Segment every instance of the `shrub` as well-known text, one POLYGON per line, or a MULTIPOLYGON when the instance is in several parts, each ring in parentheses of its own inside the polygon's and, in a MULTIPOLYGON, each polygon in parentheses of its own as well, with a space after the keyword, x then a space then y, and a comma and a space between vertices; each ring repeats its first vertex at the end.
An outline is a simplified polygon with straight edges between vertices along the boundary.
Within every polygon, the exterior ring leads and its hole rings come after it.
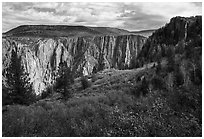
POLYGON ((91 86, 91 84, 86 77, 83 76, 81 79, 81 84, 83 89, 85 89, 91 86))
POLYGON ((138 83, 134 88, 134 90, 133 88, 131 92, 134 96, 139 97, 142 95, 145 96, 149 93, 148 87, 149 89, 149 83, 145 77, 144 77, 141 82, 138 83))
POLYGON ((42 99, 46 98, 54 93, 53 91, 54 91, 52 86, 50 86, 45 90, 43 91, 41 95, 41 99, 42 99))
POLYGON ((174 75, 171 71, 171 73, 168 73, 166 79, 167 77, 166 84, 168 90, 173 90, 174 86, 174 75))
POLYGON ((98 80, 98 78, 96 74, 93 74, 92 77, 92 82, 94 82, 98 80))
POLYGON ((192 70, 190 72, 190 76, 191 80, 195 85, 199 85, 202 84, 202 70, 197 68, 194 70, 196 71, 192 70))
POLYGON ((139 87, 141 85, 137 85, 132 89, 131 90, 131 94, 135 96, 137 98, 139 98, 141 96, 141 92, 138 90, 140 90, 139 87))
POLYGON ((169 105, 170 103, 171 109, 172 107, 175 111, 179 112, 183 111, 181 109, 185 110, 186 111, 192 111, 192 109, 194 110, 199 108, 201 104, 202 103, 198 102, 199 98, 198 95, 202 93, 198 92, 202 90, 198 90, 194 88, 196 87, 190 86, 191 87, 187 88, 183 86, 182 87, 178 87, 174 88, 174 90, 173 91, 169 91, 168 100, 167 98, 169 105), (197 94, 194 94, 194 90, 195 92, 197 94), (192 88, 193 89, 190 89, 188 88, 192 88))
POLYGON ((142 92, 143 96, 146 96, 148 93, 148 91, 149 93, 148 88, 149 83, 146 79, 145 77, 142 81, 142 83, 140 89, 142 92))
POLYGON ((4 106, 5 105, 12 104, 12 100, 8 92, 8 90, 3 84, 2 87, 2 105, 4 106))
POLYGON ((160 90, 165 89, 165 81, 163 80, 164 79, 159 76, 158 75, 154 76, 151 80, 152 81, 150 81, 154 88, 155 89, 162 89, 160 90))
POLYGON ((184 77, 182 73, 181 74, 180 70, 176 70, 175 72, 174 70, 174 79, 175 77, 174 84, 177 86, 179 86, 184 84, 184 77))
POLYGON ((160 73, 162 68, 161 65, 161 61, 159 59, 157 63, 159 64, 156 66, 156 74, 159 74, 160 73))

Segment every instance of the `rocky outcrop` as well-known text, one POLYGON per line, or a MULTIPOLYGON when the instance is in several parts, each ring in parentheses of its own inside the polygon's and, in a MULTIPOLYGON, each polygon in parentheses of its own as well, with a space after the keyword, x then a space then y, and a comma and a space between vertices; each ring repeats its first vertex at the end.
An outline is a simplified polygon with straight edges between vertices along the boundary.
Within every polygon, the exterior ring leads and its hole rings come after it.
POLYGON ((196 16, 194 17, 175 17, 170 20, 170 22, 163 27, 155 31, 147 40, 140 54, 139 59, 145 59, 145 61, 155 61, 159 55, 159 57, 164 57, 166 54, 166 52, 169 47, 173 47, 173 49, 180 49, 179 47, 184 47, 183 50, 187 45, 192 44, 191 48, 192 47, 202 48, 202 16, 196 16))
POLYGON ((58 67, 60 62, 66 61, 67 64, 75 74, 75 77, 82 75, 88 75, 94 72, 108 68, 112 68, 123 69, 131 67, 132 62, 131 61, 136 58, 141 50, 146 38, 141 36, 133 35, 125 35, 117 36, 105 35, 107 36, 83 37, 63 37, 51 38, 29 37, 6 37, 2 39, 2 54, 3 66, 3 82, 5 83, 5 76, 6 71, 9 66, 10 62, 11 52, 16 46, 17 50, 16 53, 22 57, 22 64, 29 75, 33 84, 33 89, 35 90, 36 94, 40 94, 47 86, 52 85, 55 81, 56 76, 55 76, 58 71, 58 67))

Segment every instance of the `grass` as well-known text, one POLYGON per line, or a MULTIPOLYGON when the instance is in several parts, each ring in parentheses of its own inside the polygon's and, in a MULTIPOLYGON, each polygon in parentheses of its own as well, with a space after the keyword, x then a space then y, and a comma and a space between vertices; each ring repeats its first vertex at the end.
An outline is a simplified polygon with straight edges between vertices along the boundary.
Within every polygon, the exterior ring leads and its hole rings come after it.
POLYGON ((154 70, 149 68, 148 72, 144 70, 138 71, 137 70, 115 71, 109 72, 109 75, 102 75, 94 81, 92 86, 78 92, 66 102, 61 100, 39 101, 33 105, 27 106, 16 105, 10 106, 6 106, 2 116, 2 136, 34 136, 38 137, 55 136, 53 137, 62 136, 122 136, 126 137, 133 136, 202 136, 202 101, 201 86, 193 85, 187 88, 181 86, 170 90, 166 89, 166 84, 164 83, 161 88, 157 83, 161 83, 166 79, 159 76, 154 76, 154 70), (140 88, 141 82, 139 78, 146 75, 148 84, 148 94, 139 96, 134 94, 136 94, 144 91, 140 88), (153 86, 150 92, 150 84, 153 86))

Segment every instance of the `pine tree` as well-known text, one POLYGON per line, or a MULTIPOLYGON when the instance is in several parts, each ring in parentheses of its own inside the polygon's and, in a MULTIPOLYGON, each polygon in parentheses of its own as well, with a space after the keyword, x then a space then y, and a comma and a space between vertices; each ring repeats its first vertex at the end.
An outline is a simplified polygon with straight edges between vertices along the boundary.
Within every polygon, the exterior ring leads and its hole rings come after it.
POLYGON ((174 71, 175 61, 175 54, 173 48, 170 46, 167 50, 167 62, 168 60, 167 67, 167 71, 170 72, 174 71))
POLYGON ((72 73, 69 67, 68 67, 66 62, 61 62, 59 65, 58 78, 57 76, 56 83, 56 89, 60 91, 65 98, 69 98, 70 96, 69 88, 71 83, 73 82, 72 73))
POLYGON ((160 54, 159 52, 156 56, 157 67, 156 68, 156 73, 159 74, 162 68, 161 64, 162 58, 161 52, 160 54))
POLYGON ((157 61, 156 74, 159 74, 162 68, 161 63, 161 61, 159 60, 157 61))
POLYGON ((17 55, 17 52, 13 50, 12 49, 11 59, 11 63, 7 70, 6 77, 7 77, 8 91, 11 101, 15 104, 19 104, 28 105, 34 102, 36 97, 34 93, 33 94, 32 84, 28 81, 30 81, 30 79, 27 72, 26 73, 21 63, 21 57, 17 55))
POLYGON ((82 78, 81 76, 81 80, 82 88, 85 89, 91 86, 90 82, 89 82, 87 77, 83 76, 82 78))

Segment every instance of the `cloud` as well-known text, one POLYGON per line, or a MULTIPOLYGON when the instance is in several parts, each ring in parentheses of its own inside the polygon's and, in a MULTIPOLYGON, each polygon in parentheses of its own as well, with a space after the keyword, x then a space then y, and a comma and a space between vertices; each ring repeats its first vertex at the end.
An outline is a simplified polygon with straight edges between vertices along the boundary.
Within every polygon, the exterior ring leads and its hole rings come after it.
POLYGON ((197 7, 194 3, 179 2, 177 3, 144 3, 141 4, 142 8, 142 12, 146 12, 149 13, 163 16, 167 18, 170 18, 174 16, 190 16, 198 14, 202 13, 201 12, 201 8, 197 7))
POLYGON ((195 6, 202 7, 202 2, 192 2, 195 6))
POLYGON ((202 11, 202 3, 198 2, 194 3, 148 3, 147 2, 143 3, 142 2, 136 3, 82 3, 84 2, 76 3, 69 3, 71 2, 64 3, 60 2, 56 3, 43 2, 33 3, 18 2, 20 3, 8 2, 3 2, 2 7, 2 17, 3 31, 7 31, 19 25, 28 24, 51 24, 74 25, 97 26, 103 26, 116 27, 129 30, 140 30, 147 29, 158 28, 162 26, 169 21, 171 17, 178 16, 188 16, 201 15, 202 11))
POLYGON ((38 12, 51 12, 56 13, 56 10, 53 8, 42 8, 34 7, 33 9, 37 11, 38 12))

